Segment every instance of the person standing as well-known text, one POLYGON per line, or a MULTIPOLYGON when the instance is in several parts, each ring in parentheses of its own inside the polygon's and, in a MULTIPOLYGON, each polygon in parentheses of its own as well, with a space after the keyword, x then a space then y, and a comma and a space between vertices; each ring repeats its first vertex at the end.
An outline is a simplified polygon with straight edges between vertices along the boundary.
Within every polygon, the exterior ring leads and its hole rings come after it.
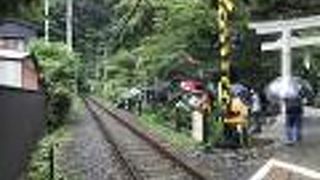
POLYGON ((227 117, 224 121, 224 136, 226 139, 227 144, 232 143, 229 145, 235 145, 237 146, 248 142, 243 141, 247 133, 246 129, 247 125, 249 112, 249 108, 247 104, 242 100, 244 99, 238 96, 233 96, 231 100, 229 112, 228 111, 227 117))
POLYGON ((285 143, 289 145, 294 144, 302 140, 302 121, 303 111, 302 100, 298 99, 294 99, 296 100, 286 100, 286 112, 285 131, 285 143))
POLYGON ((261 132, 261 128, 262 124, 260 115, 261 111, 261 103, 260 98, 258 93, 252 89, 251 91, 250 89, 251 103, 250 112, 252 123, 252 125, 249 131, 250 134, 259 133, 261 132))
POLYGON ((141 115, 142 113, 142 106, 144 98, 143 99, 144 95, 143 92, 140 92, 137 96, 137 105, 138 115, 141 115))

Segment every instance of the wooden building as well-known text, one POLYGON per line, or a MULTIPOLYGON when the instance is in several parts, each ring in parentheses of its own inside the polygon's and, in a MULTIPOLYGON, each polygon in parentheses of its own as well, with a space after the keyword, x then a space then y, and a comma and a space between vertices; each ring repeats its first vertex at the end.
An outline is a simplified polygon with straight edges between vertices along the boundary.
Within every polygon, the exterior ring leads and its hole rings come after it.
POLYGON ((28 23, 17 20, 0 20, 0 119, 1 123, 0 130, 0 180, 10 180, 25 179, 21 177, 27 166, 31 151, 35 147, 36 143, 43 134, 45 127, 45 94, 40 90, 39 75, 39 70, 36 59, 32 57, 26 48, 31 39, 37 37, 37 32, 36 28, 28 23))
POLYGON ((0 86, 4 86, 8 87, 19 88, 27 90, 37 90, 40 88, 39 77, 39 70, 36 59, 31 56, 27 49, 27 45, 30 41, 32 39, 37 37, 37 32, 36 28, 32 25, 28 23, 16 20, 0 20, 0 86))

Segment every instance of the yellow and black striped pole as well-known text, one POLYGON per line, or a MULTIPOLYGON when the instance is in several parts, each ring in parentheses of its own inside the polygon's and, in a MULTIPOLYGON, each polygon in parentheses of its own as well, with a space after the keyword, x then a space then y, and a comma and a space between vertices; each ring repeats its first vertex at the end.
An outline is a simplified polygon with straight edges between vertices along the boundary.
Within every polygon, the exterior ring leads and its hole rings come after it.
POLYGON ((235 0, 219 0, 218 9, 218 24, 219 32, 220 54, 220 70, 221 74, 220 81, 218 87, 218 94, 219 102, 223 111, 226 112, 230 103, 231 99, 230 94, 230 86, 231 86, 229 77, 230 75, 231 53, 232 49, 231 40, 231 28, 232 30, 231 22, 231 18, 235 8, 234 1, 235 0))

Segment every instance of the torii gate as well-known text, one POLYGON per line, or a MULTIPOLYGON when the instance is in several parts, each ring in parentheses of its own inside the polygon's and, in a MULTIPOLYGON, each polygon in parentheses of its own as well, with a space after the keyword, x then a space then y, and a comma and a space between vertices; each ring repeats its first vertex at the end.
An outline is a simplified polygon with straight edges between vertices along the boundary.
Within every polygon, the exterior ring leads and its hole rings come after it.
MULTIPOLYGON (((320 15, 314 16, 303 18, 298 18, 290 20, 285 20, 262 22, 254 23, 250 23, 249 26, 250 29, 255 29, 258 35, 262 35, 278 33, 280 32, 283 36, 275 42, 266 42, 261 45, 261 50, 266 51, 281 50, 281 75, 283 79, 288 79, 292 77, 292 69, 291 48, 295 48, 320 44, 320 36, 313 36, 301 38, 292 36, 292 31, 299 30, 316 27, 320 27, 320 15)), ((286 106, 284 102, 281 103, 282 119, 282 123, 286 118, 286 106)), ((304 58, 310 59, 310 54, 306 54, 308 55, 304 58)))
POLYGON ((320 15, 314 16, 303 18, 299 18, 290 20, 268 21, 266 22, 250 23, 249 26, 250 29, 255 29, 258 35, 262 35, 278 33, 280 32, 283 36, 275 42, 266 42, 261 45, 261 50, 266 51, 281 50, 281 74, 283 78, 291 77, 291 68, 292 64, 291 55, 291 48, 295 48, 320 44, 320 36, 313 36, 301 38, 292 36, 291 32, 295 30, 299 30, 316 27, 320 27, 320 15))

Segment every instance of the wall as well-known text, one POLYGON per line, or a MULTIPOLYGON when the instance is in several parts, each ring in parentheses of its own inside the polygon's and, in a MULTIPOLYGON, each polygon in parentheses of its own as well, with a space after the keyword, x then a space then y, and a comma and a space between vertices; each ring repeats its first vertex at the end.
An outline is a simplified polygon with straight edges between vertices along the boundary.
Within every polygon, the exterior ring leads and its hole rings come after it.
POLYGON ((37 139, 41 136, 45 126, 44 121, 44 96, 42 93, 9 88, 0 86, 0 161, 0 180, 15 180, 25 168, 30 151, 34 146, 37 139))
POLYGON ((27 60, 23 61, 22 70, 22 85, 23 89, 32 90, 38 90, 39 88, 39 80, 37 71, 34 64, 31 59, 25 59, 27 60))
POLYGON ((1 38, 0 36, 0 49, 4 49, 15 50, 22 52, 26 51, 26 43, 24 39, 14 38, 1 38))

